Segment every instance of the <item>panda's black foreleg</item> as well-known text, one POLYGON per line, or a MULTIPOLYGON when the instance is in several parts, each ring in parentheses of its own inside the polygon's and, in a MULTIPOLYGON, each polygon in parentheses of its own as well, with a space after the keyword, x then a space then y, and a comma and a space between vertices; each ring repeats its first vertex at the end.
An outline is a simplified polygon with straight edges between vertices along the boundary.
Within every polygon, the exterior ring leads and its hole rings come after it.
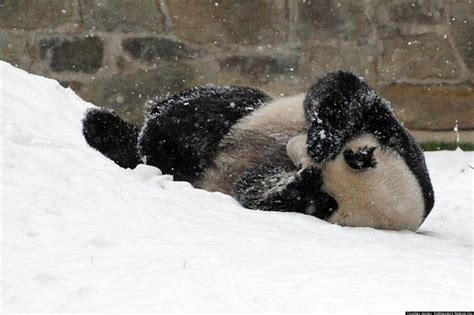
POLYGON ((235 184, 234 192, 236 198, 243 206, 251 209, 255 209, 271 211, 294 212, 307 213, 307 209, 314 203, 314 193, 320 191, 322 183, 322 179, 320 171, 316 169, 306 169, 298 171, 289 172, 281 167, 270 165, 265 165, 247 171, 240 176, 235 184))
POLYGON ((339 153, 345 143, 362 130, 364 123, 364 113, 368 104, 367 99, 370 95, 371 91, 367 84, 364 80, 349 72, 339 71, 329 73, 320 79, 308 92, 304 102, 305 117, 308 125, 308 152, 314 161, 319 163, 327 159, 332 158, 339 153))

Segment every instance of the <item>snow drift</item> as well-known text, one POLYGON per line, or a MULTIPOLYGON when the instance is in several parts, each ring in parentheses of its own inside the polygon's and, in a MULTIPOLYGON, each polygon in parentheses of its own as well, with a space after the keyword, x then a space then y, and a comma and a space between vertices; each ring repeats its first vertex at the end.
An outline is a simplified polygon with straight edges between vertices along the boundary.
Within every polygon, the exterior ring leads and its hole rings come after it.
POLYGON ((242 208, 229 196, 195 189, 185 182, 174 182, 154 167, 141 166, 134 170, 122 169, 87 145, 81 134, 81 120, 86 109, 93 106, 52 80, 28 74, 0 61, 2 266, 1 272, 2 312, 144 312, 177 311, 318 311, 402 312, 409 310, 467 310, 473 308, 473 169, 473 153, 460 151, 428 153, 427 160, 436 193, 436 206, 418 232, 397 232, 336 226, 303 214, 254 211, 242 208))

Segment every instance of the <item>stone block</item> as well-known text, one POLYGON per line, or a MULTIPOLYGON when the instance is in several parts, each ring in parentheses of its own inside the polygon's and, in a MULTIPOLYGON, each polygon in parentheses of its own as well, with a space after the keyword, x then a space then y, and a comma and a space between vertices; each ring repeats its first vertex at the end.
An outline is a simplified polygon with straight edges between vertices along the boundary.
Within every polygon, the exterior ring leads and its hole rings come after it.
POLYGON ((281 0, 241 1, 224 0, 218 1, 181 0, 167 2, 175 34, 180 38, 192 42, 215 45, 224 45, 228 43, 237 43, 241 45, 262 45, 286 42, 288 33, 288 16, 285 1, 281 0))
POLYGON ((289 76, 298 71, 299 63, 297 55, 284 55, 280 56, 258 55, 237 55, 224 58, 220 63, 221 71, 235 73, 256 83, 265 84, 275 79, 275 77, 282 77, 289 76))
POLYGON ((81 0, 82 19, 86 29, 105 31, 137 32, 146 31, 157 33, 162 33, 164 30, 164 17, 159 8, 159 1, 147 0, 81 0))
POLYGON ((450 22, 450 29, 451 33, 454 37, 457 48, 463 59, 470 71, 472 76, 474 77, 474 3, 469 0, 462 1, 457 1, 452 4, 450 22))
POLYGON ((28 70, 32 62, 32 58, 29 52, 29 39, 27 35, 23 32, 14 32, 7 30, 0 30, 0 60, 6 61, 23 69, 28 70))
POLYGON ((383 38, 391 38, 400 34, 409 35, 423 34, 433 32, 434 29, 441 27, 447 23, 449 9, 446 1, 440 0, 424 0, 412 1, 404 0, 400 1, 392 0, 376 0, 374 4, 374 16, 377 23, 378 35, 383 38))
POLYGON ((323 46, 307 46, 297 53, 293 52, 281 53, 270 55, 263 54, 251 55, 235 55, 225 58, 220 61, 219 83, 227 84, 248 85, 261 88, 275 95, 283 94, 290 95, 304 92, 322 76, 329 71, 341 69, 352 71, 368 79, 372 85, 376 85, 377 48, 372 46, 359 46, 355 44, 345 44, 341 47, 323 46))
POLYGON ((267 55, 263 54, 255 55, 234 55, 220 60, 220 70, 218 74, 218 84, 223 85, 234 85, 255 87, 263 90, 275 96, 293 95, 307 90, 308 85, 299 71, 299 57, 295 54, 288 53, 284 54, 267 55))
POLYGON ((0 8, 0 28, 9 29, 18 29, 16 30, 27 29, 29 30, 34 29, 54 28, 67 22, 72 20, 74 16, 75 4, 75 0, 44 0, 40 1, 22 0, 4 0, 2 5, 0 8))
POLYGON ((178 64, 162 67, 156 70, 141 70, 135 73, 129 75, 121 74, 115 75, 108 79, 97 82, 93 82, 88 86, 83 86, 81 94, 85 99, 93 102, 97 105, 114 109, 121 117, 135 124, 141 124, 143 121, 143 105, 149 99, 154 97, 163 98, 170 94, 175 93, 196 85, 211 83, 215 82, 215 78, 204 68, 209 68, 208 64, 196 66, 191 64, 180 63, 178 64))
POLYGON ((39 44, 41 59, 48 60, 50 69, 56 72, 69 71, 77 72, 94 73, 101 67, 104 54, 104 49, 102 41, 96 37, 62 37, 56 36, 41 40, 39 44))
POLYGON ((384 82, 399 82, 407 80, 418 80, 435 79, 439 80, 456 79, 460 77, 462 68, 457 59, 448 40, 441 35, 435 34, 427 34, 416 36, 400 36, 385 40, 383 44, 383 50, 380 76, 384 82))
POLYGON ((134 58, 139 61, 148 63, 162 60, 167 61, 178 61, 184 59, 194 59, 203 54, 198 50, 193 48, 186 44, 166 38, 150 37, 133 37, 123 40, 122 45, 123 49, 129 53, 134 58))
POLYGON ((357 40, 365 43, 373 38, 373 26, 368 11, 369 5, 363 1, 343 1, 321 0, 307 0, 298 2, 297 35, 303 40, 308 40, 315 44, 325 43, 328 40, 334 39, 357 40))
POLYGON ((301 71, 311 78, 311 83, 317 82, 315 81, 329 71, 340 70, 347 70, 355 73, 360 76, 364 77, 372 85, 377 84, 377 74, 378 52, 377 47, 368 45, 358 45, 354 43, 345 43, 336 47, 324 45, 304 47, 302 54, 303 63, 301 66, 301 71))
POLYGON ((397 115, 405 124, 409 129, 424 130, 453 130, 457 120, 459 124, 459 129, 470 130, 474 129, 474 85, 437 85, 421 86, 406 84, 392 84, 381 89, 381 94, 390 101, 397 115))
POLYGON ((404 24, 406 23, 424 25, 431 25, 442 24, 446 22, 447 11, 445 5, 445 1, 439 0, 390 0, 391 1, 381 0, 376 2, 376 13, 379 21, 383 24, 404 24))

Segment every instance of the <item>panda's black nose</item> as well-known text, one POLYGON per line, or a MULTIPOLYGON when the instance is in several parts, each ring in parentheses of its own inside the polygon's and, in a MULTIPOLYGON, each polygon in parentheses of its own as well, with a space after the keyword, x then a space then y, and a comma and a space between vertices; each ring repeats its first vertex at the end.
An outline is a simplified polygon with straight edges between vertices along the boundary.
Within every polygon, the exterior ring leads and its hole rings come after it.
POLYGON ((376 168, 377 162, 374 157, 374 152, 377 147, 369 147, 365 146, 365 147, 360 148, 355 152, 350 149, 345 150, 343 153, 346 163, 352 168, 358 170, 364 170, 370 168, 376 168))

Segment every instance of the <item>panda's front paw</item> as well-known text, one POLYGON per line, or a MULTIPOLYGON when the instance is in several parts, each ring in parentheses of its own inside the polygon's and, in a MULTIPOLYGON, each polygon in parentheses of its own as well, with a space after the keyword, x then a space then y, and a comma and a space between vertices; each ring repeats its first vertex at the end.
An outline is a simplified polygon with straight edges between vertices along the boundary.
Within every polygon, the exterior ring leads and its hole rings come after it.
POLYGON ((365 146, 360 148, 355 152, 350 149, 345 150, 343 153, 346 163, 352 168, 356 170, 366 170, 370 168, 376 168, 377 162, 374 157, 374 152, 377 147, 369 147, 365 146))
POLYGON ((342 147, 346 141, 346 137, 339 132, 330 128, 324 128, 320 125, 314 125, 309 128, 307 139, 307 147, 308 153, 314 162, 320 163, 328 159, 334 158, 340 151, 342 147))
POLYGON ((314 162, 319 163, 323 162, 323 161, 334 157, 340 149, 341 145, 337 142, 327 137, 325 138, 317 137, 308 140, 308 152, 314 162))
POLYGON ((310 167, 308 168, 304 168, 299 170, 295 175, 295 179, 294 184, 297 188, 297 189, 305 194, 313 192, 320 189, 323 183, 321 172, 318 168, 314 167, 310 167))

